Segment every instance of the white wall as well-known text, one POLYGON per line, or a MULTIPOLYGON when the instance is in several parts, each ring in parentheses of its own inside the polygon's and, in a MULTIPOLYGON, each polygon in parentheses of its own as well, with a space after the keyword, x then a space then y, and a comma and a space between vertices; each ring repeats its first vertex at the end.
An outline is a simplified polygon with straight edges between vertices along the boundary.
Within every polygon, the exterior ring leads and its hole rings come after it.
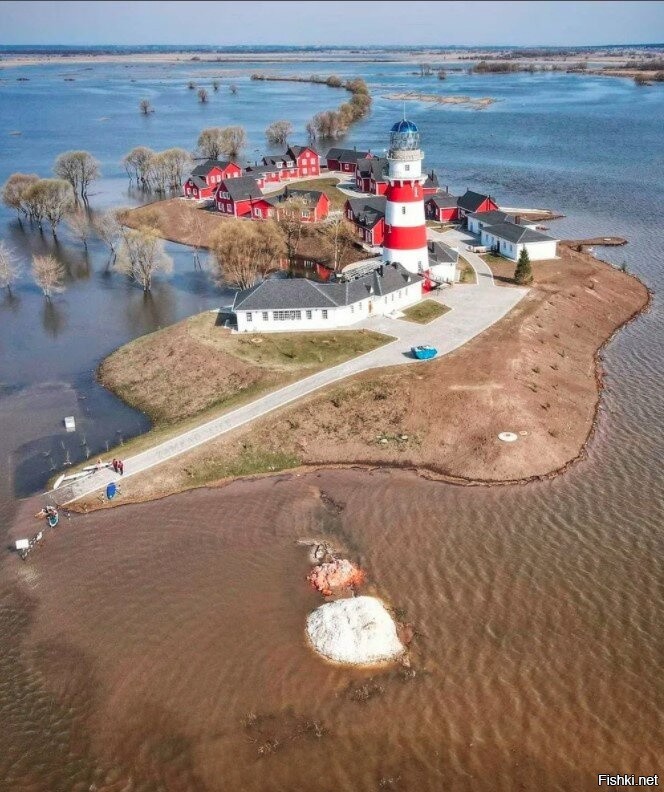
POLYGON ((443 281, 450 283, 454 283, 456 279, 457 269, 456 265, 451 262, 447 263, 442 263, 434 265, 430 267, 432 275, 436 280, 443 281))
MULTIPOLYGON (((525 246, 527 249, 529 257, 531 261, 546 260, 556 258, 557 254, 557 240, 551 240, 549 241, 544 241, 529 243, 525 246)), ((520 253, 520 249, 524 246, 519 246, 519 255, 520 253)))
POLYGON ((307 318, 307 309, 300 309, 300 319, 276 320, 272 310, 267 311, 267 320, 263 311, 236 311, 238 332, 282 332, 331 330, 336 328, 350 326, 371 316, 387 314, 398 311, 415 303, 422 299, 422 284, 418 281, 386 296, 373 296, 357 302, 352 305, 327 309, 327 319, 323 318, 323 308, 311 309, 311 318, 307 318), (249 312, 252 320, 248 321, 249 312))

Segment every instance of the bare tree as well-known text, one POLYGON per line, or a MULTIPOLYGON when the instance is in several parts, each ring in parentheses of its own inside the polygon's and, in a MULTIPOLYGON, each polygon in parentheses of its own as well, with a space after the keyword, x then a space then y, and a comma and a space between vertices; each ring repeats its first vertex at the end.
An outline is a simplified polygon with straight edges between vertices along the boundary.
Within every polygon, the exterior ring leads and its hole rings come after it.
POLYGON ((269 144, 274 145, 286 145, 289 137, 292 134, 293 126, 291 122, 286 120, 282 120, 271 123, 266 129, 264 133, 269 144))
POLYGON ((53 294, 64 291, 65 268, 61 262, 51 255, 34 255, 32 263, 32 274, 35 281, 42 291, 46 299, 50 301, 53 294))
POLYGON ((197 143, 197 149, 201 156, 211 159, 218 159, 223 149, 223 129, 219 127, 205 128, 199 135, 197 143))
POLYGON ((150 161, 154 154, 153 150, 147 147, 139 146, 134 148, 124 157, 122 161, 130 180, 130 185, 134 179, 137 186, 145 190, 149 189, 149 173, 150 161))
POLYGON ((83 243, 86 252, 88 248, 88 240, 91 236, 92 230, 90 219, 86 211, 80 209, 73 212, 65 218, 65 222, 72 236, 83 243))
POLYGON ((236 85, 235 84, 231 84, 230 86, 230 90, 231 94, 235 95, 238 93, 238 89, 236 85))
POLYGON ((349 123, 352 119, 350 117, 350 113, 344 113, 334 110, 318 112, 309 122, 315 131, 316 137, 324 139, 336 139, 344 136, 347 132, 349 123))
POLYGON ((248 288, 260 280, 272 269, 278 266, 285 252, 284 236, 273 221, 249 222, 242 220, 230 220, 220 224, 211 239, 211 247, 214 253, 218 267, 217 277, 220 282, 242 288, 248 288))
POLYGON ((108 211, 95 216, 93 220, 93 228, 99 239, 109 248, 111 255, 110 262, 114 262, 121 235, 121 227, 116 212, 108 211))
POLYGON ((212 85, 214 92, 218 92, 220 84, 218 80, 213 80, 212 83, 212 85))
POLYGON ((211 159, 219 159, 220 155, 224 155, 231 158, 237 158, 246 145, 246 133, 243 127, 235 126, 228 127, 215 127, 204 129, 199 136, 197 143, 197 148, 200 154, 205 157, 211 159))
POLYGON ((208 93, 206 89, 204 88, 200 88, 197 93, 198 98, 200 103, 207 103, 208 101, 208 93))
POLYGON ((355 246, 356 234, 355 230, 352 224, 341 214, 330 218, 321 229, 324 247, 329 247, 335 271, 339 271, 343 261, 350 250, 355 246))
POLYGON ((236 159, 241 153, 246 146, 247 137, 244 128, 239 126, 230 126, 223 128, 223 153, 232 159, 236 159))
POLYGON ((128 229, 123 229, 123 239, 118 253, 117 264, 118 270, 124 273, 140 284, 145 294, 150 291, 154 274, 159 272, 170 273, 173 267, 173 260, 165 253, 163 240, 158 237, 153 228, 142 227, 136 230, 128 229))
POLYGON ((290 197, 285 200, 278 206, 277 213, 277 224, 284 236, 287 257, 289 264, 293 264, 296 255, 298 250, 304 228, 304 213, 309 210, 309 206, 303 198, 299 197, 290 197))
POLYGON ((57 226, 64 216, 71 211, 75 204, 74 197, 70 183, 62 179, 38 179, 26 192, 25 199, 29 208, 29 214, 36 220, 41 230, 44 220, 48 221, 51 227, 53 238, 57 237, 56 232, 57 226))
POLYGON ((190 81, 187 86, 189 90, 194 90, 196 87, 196 83, 192 81, 190 81))
POLYGON ((4 184, 2 190, 2 199, 4 204, 9 208, 16 210, 20 222, 22 215, 29 216, 29 207, 26 201, 26 194, 28 189, 39 180, 38 176, 34 174, 13 173, 4 184))
POLYGON ((154 109, 148 99, 142 99, 139 104, 139 108, 141 113, 145 115, 149 115, 149 114, 154 112, 154 109))
POLYGON ((442 69, 438 69, 437 74, 439 80, 445 80, 447 76, 447 75, 445 70, 441 68, 442 69))
POLYGON ((310 141, 313 142, 317 139, 317 128, 312 118, 306 125, 306 130, 310 141))
POLYGON ((56 160, 54 167, 54 173, 58 178, 70 182, 77 202, 79 194, 82 200, 87 203, 89 184, 100 176, 99 163, 88 151, 70 151, 59 155, 56 160))
POLYGON ((0 289, 5 288, 10 296, 11 290, 13 283, 20 277, 21 269, 14 252, 4 241, 0 240, 0 289))
POLYGON ((205 220, 206 216, 205 211, 197 207, 195 209, 188 205, 183 205, 180 211, 180 222, 187 232, 187 244, 191 245, 192 251, 193 264, 195 269, 202 269, 200 254, 202 249, 206 248, 206 225, 205 220))

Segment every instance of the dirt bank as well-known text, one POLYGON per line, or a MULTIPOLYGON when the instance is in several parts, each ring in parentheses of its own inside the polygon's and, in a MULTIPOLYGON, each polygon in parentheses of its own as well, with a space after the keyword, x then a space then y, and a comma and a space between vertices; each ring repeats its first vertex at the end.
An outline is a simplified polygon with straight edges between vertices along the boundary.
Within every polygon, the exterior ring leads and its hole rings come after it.
MULTIPOLYGON (((536 282, 528 295, 504 319, 461 348, 431 364, 370 372, 302 400, 296 407, 290 407, 124 482, 122 502, 150 499, 188 488, 225 479, 245 471, 254 474, 295 467, 382 465, 415 468, 429 476, 474 483, 518 482, 551 475, 564 469, 583 452, 594 424, 603 377, 598 351, 612 334, 649 304, 649 291, 639 280, 587 255, 562 247, 560 260, 533 263, 536 282), (519 433, 516 443, 502 443, 496 436, 503 431, 519 433)), ((99 506, 96 497, 80 504, 84 509, 99 506)))

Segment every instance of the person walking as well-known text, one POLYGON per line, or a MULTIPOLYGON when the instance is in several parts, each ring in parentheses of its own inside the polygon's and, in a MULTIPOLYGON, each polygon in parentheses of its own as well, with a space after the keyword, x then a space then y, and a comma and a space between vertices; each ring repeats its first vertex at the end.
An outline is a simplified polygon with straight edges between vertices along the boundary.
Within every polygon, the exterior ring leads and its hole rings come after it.
POLYGON ((116 472, 117 474, 118 470, 118 460, 114 458, 112 461, 112 467, 115 473, 116 472))
POLYGON ((118 466, 118 470, 121 476, 122 475, 123 475, 124 470, 124 466, 123 461, 119 460, 118 460, 117 464, 118 466))

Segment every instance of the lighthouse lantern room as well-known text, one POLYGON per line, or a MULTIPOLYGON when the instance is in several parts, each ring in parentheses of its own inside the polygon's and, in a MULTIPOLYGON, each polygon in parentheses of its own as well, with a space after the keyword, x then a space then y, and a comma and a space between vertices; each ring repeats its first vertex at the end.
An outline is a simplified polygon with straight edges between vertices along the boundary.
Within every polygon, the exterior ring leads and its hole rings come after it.
POLYGON ((428 270, 429 266, 423 194, 423 186, 426 176, 422 176, 422 164, 423 154, 420 148, 420 139, 417 126, 404 118, 392 127, 390 137, 390 147, 388 153, 388 186, 386 191, 385 228, 383 255, 383 262, 398 262, 410 272, 421 273, 428 270))

